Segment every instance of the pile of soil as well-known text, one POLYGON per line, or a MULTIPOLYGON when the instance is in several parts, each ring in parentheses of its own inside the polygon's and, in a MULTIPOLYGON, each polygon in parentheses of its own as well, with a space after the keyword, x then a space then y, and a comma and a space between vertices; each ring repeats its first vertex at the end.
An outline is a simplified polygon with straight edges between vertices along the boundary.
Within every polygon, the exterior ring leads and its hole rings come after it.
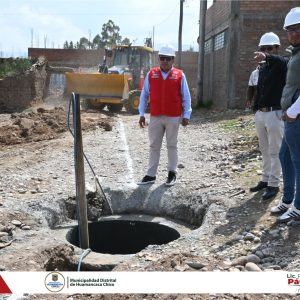
MULTIPOLYGON (((32 142, 36 142, 44 140, 49 140, 59 138, 64 133, 69 130, 68 127, 68 113, 61 107, 56 107, 53 109, 46 109, 39 107, 34 111, 11 114, 9 119, 4 122, 0 122, 0 145, 11 145, 32 142)), ((85 131, 93 130, 97 128, 102 128, 107 131, 112 131, 112 121, 108 120, 106 116, 100 113, 86 114, 88 113, 83 112, 81 118, 82 130, 85 131)), ((72 115, 69 121, 72 122, 72 115)), ((70 125, 72 129, 72 124, 70 124, 70 125)))

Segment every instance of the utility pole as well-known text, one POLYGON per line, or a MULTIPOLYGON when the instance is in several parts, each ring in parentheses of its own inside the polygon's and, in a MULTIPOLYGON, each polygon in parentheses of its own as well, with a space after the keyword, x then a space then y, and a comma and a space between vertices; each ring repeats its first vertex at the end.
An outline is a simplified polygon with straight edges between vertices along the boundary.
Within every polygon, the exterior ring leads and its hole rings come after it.
POLYGON ((179 25, 178 42, 178 67, 181 68, 181 62, 182 44, 182 36, 183 18, 183 4, 185 0, 180 0, 180 8, 179 25))
POLYGON ((88 30, 89 34, 89 49, 91 49, 91 30, 90 29, 88 30))
POLYGON ((44 48, 47 48, 47 35, 44 35, 44 48))
POLYGON ((198 62, 197 83, 197 106, 201 106, 203 103, 203 84, 204 64, 204 55, 205 35, 205 24, 206 16, 207 4, 207 0, 200 0, 199 24, 199 34, 198 43, 199 47, 198 62))
POLYGON ((152 48, 154 49, 155 46, 154 41, 155 32, 155 28, 153 25, 152 39, 152 48))
POLYGON ((79 213, 78 216, 79 220, 78 225, 78 230, 80 234, 80 248, 85 249, 89 248, 89 233, 88 229, 87 206, 87 201, 85 191, 85 186, 84 163, 84 159, 81 127, 80 106, 80 95, 76 93, 75 98, 75 108, 74 115, 76 119, 74 126, 75 130, 74 134, 75 152, 75 168, 76 190, 76 197, 79 203, 77 208, 79 213))
POLYGON ((31 48, 33 48, 33 40, 34 32, 33 28, 31 28, 31 48))

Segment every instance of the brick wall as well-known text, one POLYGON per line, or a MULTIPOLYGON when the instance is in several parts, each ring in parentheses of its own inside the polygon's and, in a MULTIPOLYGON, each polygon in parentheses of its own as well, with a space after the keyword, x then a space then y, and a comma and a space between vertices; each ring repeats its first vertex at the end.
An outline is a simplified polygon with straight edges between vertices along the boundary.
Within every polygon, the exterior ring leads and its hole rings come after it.
MULTIPOLYGON (((181 61, 181 68, 185 74, 188 82, 189 87, 191 91, 196 89, 197 85, 197 75, 198 63, 197 65, 198 57, 198 52, 188 52, 184 51, 182 52, 181 61)), ((177 61, 175 56, 175 66, 176 68, 177 61)), ((178 56, 177 52, 176 55, 178 56)))
MULTIPOLYGON (((227 109, 228 89, 228 69, 229 63, 228 63, 230 47, 229 46, 229 41, 227 41, 226 46, 223 48, 205 55, 204 61, 203 96, 203 102, 212 101, 215 107, 222 109, 227 109)), ((205 41, 217 34, 229 28, 230 23, 231 1, 217 1, 206 11, 206 36, 205 41)))
POLYGON ((93 50, 75 49, 58 49, 36 48, 28 48, 28 57, 38 57, 42 56, 46 57, 49 62, 53 65, 61 65, 77 67, 82 66, 82 67, 89 66, 98 66, 99 63, 101 63, 104 55, 105 54, 104 49, 93 50))
POLYGON ((7 113, 18 112, 23 110, 31 106, 35 102, 39 102, 43 101, 44 96, 45 92, 45 87, 47 78, 46 65, 44 64, 36 64, 33 68, 33 70, 22 75, 6 77, 0 80, 0 113, 7 113))
POLYGON ((226 0, 221 0, 223 1, 215 1, 215 3, 207 10, 206 15, 206 39, 207 39, 219 32, 223 30, 229 26, 229 17, 231 9, 230 1, 226 0))
POLYGON ((281 43, 279 54, 286 55, 285 48, 289 45, 286 34, 282 29, 284 21, 286 15, 292 7, 299 6, 299 1, 292 0, 286 1, 275 0, 271 1, 245 1, 240 1, 240 46, 239 44, 240 54, 238 59, 240 67, 237 71, 236 77, 239 78, 236 87, 236 95, 235 99, 237 106, 241 106, 244 104, 245 92, 248 82, 250 74, 256 66, 256 64, 253 59, 254 53, 252 53, 258 49, 258 44, 261 36, 265 33, 271 31, 275 33, 279 36, 281 43))

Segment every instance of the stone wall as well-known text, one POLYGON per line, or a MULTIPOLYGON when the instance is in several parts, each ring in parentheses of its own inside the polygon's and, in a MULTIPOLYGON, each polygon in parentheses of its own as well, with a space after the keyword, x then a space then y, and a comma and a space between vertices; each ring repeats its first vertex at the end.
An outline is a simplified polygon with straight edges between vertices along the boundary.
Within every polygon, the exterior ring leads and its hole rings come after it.
POLYGON ((0 80, 0 113, 6 113, 19 112, 29 107, 35 103, 42 102, 46 91, 47 73, 46 69, 48 64, 44 61, 39 61, 33 65, 31 69, 24 74, 6 77, 0 80))

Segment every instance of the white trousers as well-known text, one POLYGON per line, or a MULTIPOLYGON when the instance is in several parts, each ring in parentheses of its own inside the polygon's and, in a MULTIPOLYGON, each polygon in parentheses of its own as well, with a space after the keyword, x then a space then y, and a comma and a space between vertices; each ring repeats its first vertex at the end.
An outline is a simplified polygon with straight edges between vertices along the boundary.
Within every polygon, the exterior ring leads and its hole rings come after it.
POLYGON ((150 116, 150 120, 148 128, 149 141, 150 143, 149 159, 147 175, 152 177, 156 176, 157 171, 159 163, 160 155, 161 148, 164 135, 166 135, 166 139, 168 158, 168 171, 172 171, 176 172, 178 160, 178 151, 177 147, 178 137, 178 133, 180 121, 180 117, 176 117, 158 116, 159 117, 150 116))
POLYGON ((263 165, 262 178, 261 180, 268 183, 268 186, 278 187, 280 183, 281 167, 279 156, 279 152, 282 141, 283 136, 284 124, 281 118, 282 110, 277 110, 275 111, 265 112, 257 111, 255 115, 255 125, 259 141, 259 148, 262 154, 262 161, 263 165))

